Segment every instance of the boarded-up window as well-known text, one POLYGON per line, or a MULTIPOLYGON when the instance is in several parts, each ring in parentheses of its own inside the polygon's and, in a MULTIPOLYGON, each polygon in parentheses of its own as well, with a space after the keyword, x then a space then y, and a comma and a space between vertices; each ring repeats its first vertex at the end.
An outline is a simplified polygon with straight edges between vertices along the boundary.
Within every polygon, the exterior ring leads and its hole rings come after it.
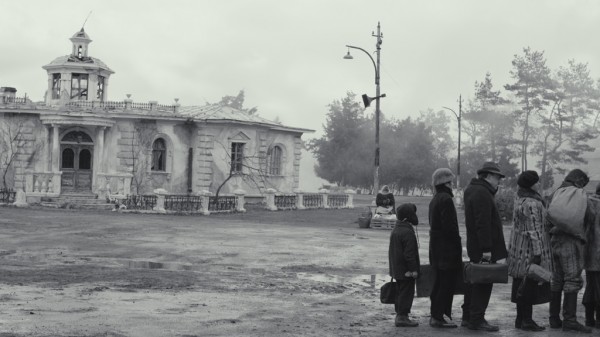
POLYGON ((281 175, 282 171, 281 173, 282 150, 280 146, 273 146, 269 151, 268 155, 269 173, 271 175, 281 175))
POLYGON ((244 149, 245 143, 243 143, 233 142, 231 148, 231 171, 237 173, 241 173, 243 169, 243 165, 244 149))
POLYGON ((55 73, 54 75, 53 73, 52 92, 52 99, 60 99, 61 83, 61 74, 59 73, 55 73))
POLYGON ((71 83, 71 99, 87 100, 88 94, 88 74, 81 74, 73 73, 71 83))

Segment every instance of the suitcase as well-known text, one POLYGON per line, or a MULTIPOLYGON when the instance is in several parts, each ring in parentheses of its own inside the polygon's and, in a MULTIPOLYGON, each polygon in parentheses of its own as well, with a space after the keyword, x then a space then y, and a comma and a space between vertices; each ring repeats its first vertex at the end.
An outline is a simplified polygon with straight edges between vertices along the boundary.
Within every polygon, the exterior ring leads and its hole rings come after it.
MULTIPOLYGON (((431 293, 433 287, 434 269, 429 264, 425 264, 420 266, 420 275, 416 281, 416 297, 429 297, 431 293)), ((465 290, 465 285, 463 276, 463 272, 458 272, 456 282, 455 294, 464 294, 465 290)))
POLYGON ((475 284, 502 283, 508 283, 508 265, 501 263, 473 263, 469 262, 464 265, 464 279, 466 283, 475 284))

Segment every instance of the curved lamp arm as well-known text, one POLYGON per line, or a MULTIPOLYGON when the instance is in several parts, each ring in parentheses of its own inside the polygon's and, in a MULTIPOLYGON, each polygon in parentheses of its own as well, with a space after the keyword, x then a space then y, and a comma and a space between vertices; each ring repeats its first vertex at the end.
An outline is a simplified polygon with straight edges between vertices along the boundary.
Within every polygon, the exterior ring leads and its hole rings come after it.
POLYGON ((348 45, 346 45, 346 47, 360 50, 364 52, 364 53, 368 55, 372 62, 375 70, 375 84, 378 84, 379 80, 378 82, 379 77, 378 75, 378 71, 375 60, 373 58, 370 54, 369 52, 368 52, 364 49, 359 47, 348 45))

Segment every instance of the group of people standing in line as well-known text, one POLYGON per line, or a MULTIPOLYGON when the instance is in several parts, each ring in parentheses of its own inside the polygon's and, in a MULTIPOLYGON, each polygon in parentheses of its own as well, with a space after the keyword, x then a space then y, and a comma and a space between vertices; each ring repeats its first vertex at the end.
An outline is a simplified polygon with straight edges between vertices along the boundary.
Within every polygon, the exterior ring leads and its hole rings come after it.
MULTIPOLYGON (((467 254, 471 263, 506 263, 512 280, 511 301, 516 304, 515 328, 528 331, 541 331, 545 329, 533 320, 533 305, 549 303, 549 328, 591 333, 593 327, 600 329, 600 183, 596 190, 596 195, 588 198, 583 231, 584 235, 574 235, 559 228, 549 221, 546 214, 547 202, 541 195, 539 177, 536 171, 523 171, 517 179, 518 189, 513 211, 512 228, 507 250, 503 232, 503 224, 494 198, 501 180, 505 176, 496 163, 486 162, 477 172, 477 177, 472 179, 464 191, 464 204, 467 254), (528 269, 533 263, 552 273, 551 282, 539 282, 528 277, 528 269), (585 309, 585 325, 577 321, 577 296, 584 284, 582 276, 584 268, 586 272, 585 292, 582 298, 585 309)), ((429 206, 430 241, 429 246, 429 259, 433 274, 433 286, 430 296, 431 304, 429 325, 435 328, 456 328, 458 324, 452 323, 452 302, 463 273, 462 246, 456 210, 453 199, 452 182, 456 177, 449 168, 439 168, 433 173, 432 182, 435 192, 429 206)), ((418 327, 418 322, 409 318, 415 291, 415 283, 420 273, 420 264, 416 234, 413 227, 419 223, 415 204, 401 204, 396 210, 397 222, 390 236, 389 257, 390 276, 396 279, 398 292, 395 305, 396 316, 395 325, 399 327, 418 327)), ((494 283, 465 283, 461 325, 471 330, 498 331, 500 327, 490 324, 485 318, 494 283)), ((568 173, 559 189, 569 187, 583 189, 589 182, 588 175, 576 168, 568 173)))

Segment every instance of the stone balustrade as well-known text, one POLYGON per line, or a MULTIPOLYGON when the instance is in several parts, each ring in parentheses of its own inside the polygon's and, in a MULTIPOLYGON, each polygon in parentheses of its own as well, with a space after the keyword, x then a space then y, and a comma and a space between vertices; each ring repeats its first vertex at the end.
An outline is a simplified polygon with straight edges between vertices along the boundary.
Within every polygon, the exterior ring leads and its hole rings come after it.
POLYGON ((50 172, 42 171, 38 172, 34 171, 25 171, 25 193, 29 196, 52 197, 60 196, 61 191, 61 178, 62 172, 50 172))
POLYGON ((131 181, 133 176, 129 173, 97 173, 97 181, 98 189, 97 189, 99 196, 104 197, 111 199, 123 199, 130 195, 130 191, 131 181))

